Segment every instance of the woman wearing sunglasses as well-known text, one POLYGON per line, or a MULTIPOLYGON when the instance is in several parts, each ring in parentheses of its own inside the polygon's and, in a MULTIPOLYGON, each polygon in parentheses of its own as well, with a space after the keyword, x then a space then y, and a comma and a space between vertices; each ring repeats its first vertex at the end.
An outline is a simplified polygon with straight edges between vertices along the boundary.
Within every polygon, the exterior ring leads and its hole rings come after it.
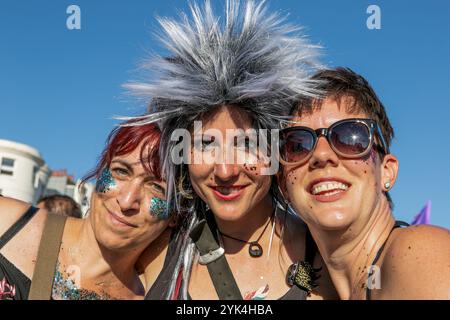
POLYGON ((383 106, 366 80, 348 69, 338 68, 317 73, 312 79, 323 81, 324 98, 304 100, 294 112, 294 123, 280 132, 280 159, 283 169, 279 181, 287 202, 296 210, 308 226, 329 271, 332 280, 341 299, 450 299, 450 234, 447 229, 431 226, 402 227, 408 225, 395 220, 392 213, 393 205, 389 192, 397 179, 398 159, 388 151, 393 135, 393 131, 383 106))
POLYGON ((161 146, 166 169, 174 174, 174 191, 179 187, 179 195, 188 201, 200 221, 191 228, 191 238, 179 256, 178 265, 182 265, 183 274, 174 273, 166 297, 173 299, 246 299, 250 300, 273 299, 316 299, 336 297, 324 267, 321 273, 322 277, 318 280, 304 270, 300 262, 306 259, 316 268, 322 265, 313 242, 308 238, 305 226, 298 218, 279 207, 276 198, 277 189, 271 169, 267 149, 257 147, 267 142, 270 129, 277 128, 282 116, 286 116, 298 96, 315 96, 310 89, 314 84, 307 81, 306 68, 316 66, 314 49, 299 37, 289 33, 291 29, 274 14, 268 14, 263 4, 245 0, 240 8, 239 1, 231 0, 226 3, 227 11, 222 19, 214 15, 208 0, 202 9, 193 4, 192 20, 185 19, 181 22, 163 19, 163 40, 174 56, 169 59, 160 59, 147 64, 158 68, 155 73, 162 76, 150 84, 137 83, 130 86, 137 95, 153 98, 152 111, 142 123, 162 120, 163 136, 161 146), (184 133, 183 161, 174 160, 173 156, 180 153, 178 136, 172 136, 176 132, 184 133), (263 133, 265 128, 266 136, 254 135, 247 132, 263 133))
POLYGON ((69 300, 120 299, 143 299, 146 287, 150 287, 163 266, 165 250, 174 220, 166 204, 166 184, 160 174, 158 150, 159 152, 160 130, 154 125, 149 124, 144 126, 129 126, 116 128, 110 135, 105 149, 96 168, 86 179, 93 177, 97 178, 96 189, 92 196, 90 212, 88 219, 67 218, 57 215, 53 215, 16 200, 0 197, 0 205, 2 216, 0 222, 0 299, 65 299, 69 300), (145 255, 141 257, 142 281, 135 264, 146 248, 145 255), (146 266, 151 261, 151 270, 146 266))

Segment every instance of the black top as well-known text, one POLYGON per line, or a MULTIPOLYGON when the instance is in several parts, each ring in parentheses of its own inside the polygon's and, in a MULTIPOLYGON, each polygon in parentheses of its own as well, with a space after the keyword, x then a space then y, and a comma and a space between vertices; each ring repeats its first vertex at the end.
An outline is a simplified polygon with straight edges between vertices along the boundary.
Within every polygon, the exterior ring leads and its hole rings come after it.
MULTIPOLYGON (((31 280, 25 275, 15 266, 0 253, 0 300, 24 300, 28 298, 28 296, 31 284, 31 280)), ((34 207, 30 207, 25 214, 4 233, 0 238, 0 249, 8 243, 8 241, 14 237, 31 219, 39 209, 34 207)))
MULTIPOLYGON (((389 234, 387 238, 383 244, 378 251, 371 265, 371 266, 375 266, 380 257, 389 238, 393 230, 400 227, 405 226, 405 227, 409 226, 409 224, 405 222, 401 221, 395 221, 395 223, 389 234)), ((367 284, 366 289, 366 300, 371 300, 371 288, 367 284)), ((372 273, 370 273, 369 276, 367 283, 368 284, 372 273)))

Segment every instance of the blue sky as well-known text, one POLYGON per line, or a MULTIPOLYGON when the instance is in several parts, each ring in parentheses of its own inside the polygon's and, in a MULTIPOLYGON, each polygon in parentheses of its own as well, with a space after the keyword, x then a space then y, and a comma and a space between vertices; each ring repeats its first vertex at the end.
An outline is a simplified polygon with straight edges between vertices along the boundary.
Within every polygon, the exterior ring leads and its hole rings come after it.
MULTIPOLYGON (((176 16, 179 11, 188 8, 185 0, 146 1, 64 0, 2 0, 0 6, 0 138, 22 142, 38 149, 52 169, 66 168, 78 178, 94 166, 108 133, 114 125, 113 115, 127 115, 139 113, 145 109, 142 104, 125 95, 121 85, 134 77, 139 62, 150 52, 162 52, 152 33, 158 28, 155 16, 176 16), (67 8, 71 3, 81 7, 81 30, 66 29, 67 8)), ((450 228, 449 192, 450 172, 450 151, 447 132, 450 113, 450 3, 446 1, 376 1, 275 0, 269 2, 270 8, 288 14, 291 22, 302 25, 312 41, 324 47, 322 61, 331 66, 347 66, 366 77, 373 86, 385 105, 396 133, 392 151, 400 159, 399 178, 392 192, 396 217, 408 221, 420 210, 427 200, 432 200, 432 223, 450 228), (366 25, 368 5, 377 4, 381 10, 381 30, 369 30, 366 25)))

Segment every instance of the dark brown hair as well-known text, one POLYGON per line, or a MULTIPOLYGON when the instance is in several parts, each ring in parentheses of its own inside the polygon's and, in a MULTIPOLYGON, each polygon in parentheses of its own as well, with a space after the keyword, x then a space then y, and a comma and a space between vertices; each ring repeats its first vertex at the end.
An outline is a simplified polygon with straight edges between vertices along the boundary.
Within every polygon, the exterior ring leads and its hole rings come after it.
POLYGON ((44 206, 48 211, 52 213, 70 217, 78 218, 82 218, 82 214, 81 210, 79 206, 75 201, 75 200, 68 196, 64 195, 54 194, 56 195, 51 195, 43 197, 39 199, 38 204, 42 202, 44 206))
POLYGON ((371 119, 377 121, 388 148, 389 148, 394 135, 394 131, 391 125, 383 105, 373 89, 365 78, 348 68, 338 67, 339 68, 322 70, 313 75, 312 79, 321 81, 319 88, 323 93, 323 99, 303 99, 295 108, 291 114, 296 113, 300 116, 304 113, 309 113, 320 108, 323 102, 324 98, 331 98, 335 100, 339 106, 343 98, 350 98, 353 100, 351 104, 346 106, 347 112, 352 113, 363 112, 371 119))

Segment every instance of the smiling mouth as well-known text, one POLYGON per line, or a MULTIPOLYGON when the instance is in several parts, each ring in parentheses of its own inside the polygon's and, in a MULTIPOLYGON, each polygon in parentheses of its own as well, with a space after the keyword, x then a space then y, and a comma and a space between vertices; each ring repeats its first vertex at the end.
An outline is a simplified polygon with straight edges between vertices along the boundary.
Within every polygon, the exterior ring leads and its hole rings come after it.
POLYGON ((349 186, 349 185, 346 184, 341 182, 334 181, 330 181, 328 182, 324 182, 313 185, 311 189, 311 194, 316 195, 320 194, 321 195, 331 193, 335 193, 335 192, 343 190, 344 191, 348 190, 349 186))
POLYGON ((243 191, 247 186, 210 186, 213 191, 213 192, 219 199, 224 200, 233 200, 241 196, 241 195, 243 191))
POLYGON ((314 196, 316 200, 326 202, 334 201, 340 199, 348 190, 351 186, 351 184, 343 181, 331 179, 329 180, 319 180, 311 184, 309 188, 309 192, 314 196))
POLYGON ((124 226, 135 228, 138 228, 138 226, 128 222, 124 219, 120 217, 114 213, 109 210, 107 210, 108 213, 113 221, 114 224, 124 226))

